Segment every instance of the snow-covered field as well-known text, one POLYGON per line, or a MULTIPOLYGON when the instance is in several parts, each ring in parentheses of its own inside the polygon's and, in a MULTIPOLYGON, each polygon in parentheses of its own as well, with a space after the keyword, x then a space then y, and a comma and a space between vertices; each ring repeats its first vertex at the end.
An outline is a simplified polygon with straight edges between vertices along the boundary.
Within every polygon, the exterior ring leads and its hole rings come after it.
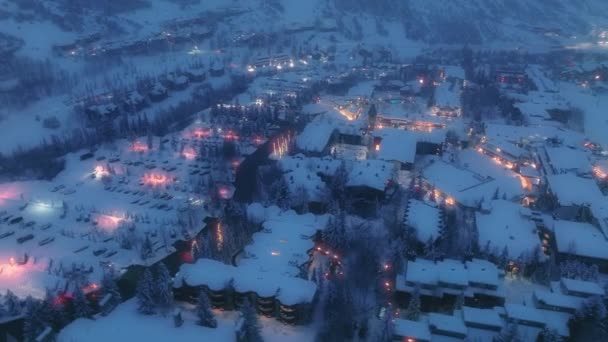
MULTIPOLYGON (((198 326, 195 322, 196 318, 191 311, 192 307, 186 305, 183 310, 184 325, 180 327, 174 327, 172 316, 165 317, 158 315, 147 316, 137 313, 137 304, 135 300, 129 300, 116 308, 111 315, 94 320, 84 319, 79 319, 62 330, 57 339, 58 342, 78 342, 82 341, 99 342, 111 340, 116 341, 125 341, 138 340, 154 342, 203 340, 204 341, 235 341, 235 323, 238 316, 238 312, 225 312, 218 310, 214 310, 219 325, 215 329, 198 326)), ((300 342, 312 342, 315 338, 315 328, 311 326, 292 326, 283 324, 273 319, 260 316, 259 320, 264 341, 273 342, 291 341, 300 342)))

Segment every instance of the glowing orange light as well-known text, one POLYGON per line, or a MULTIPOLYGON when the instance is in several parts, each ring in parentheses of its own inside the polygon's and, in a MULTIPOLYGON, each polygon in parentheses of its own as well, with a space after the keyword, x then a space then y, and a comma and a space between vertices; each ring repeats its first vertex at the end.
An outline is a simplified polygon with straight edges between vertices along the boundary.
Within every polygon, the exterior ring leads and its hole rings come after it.
POLYGON ((519 176, 521 184, 523 189, 529 191, 532 189, 532 185, 530 181, 525 177, 521 176, 519 176))
POLYGON ((120 224, 125 219, 117 216, 109 215, 99 215, 97 218, 97 226, 107 231, 112 231, 118 228, 120 224))
POLYGON ((95 283, 90 283, 83 288, 83 292, 86 294, 93 292, 99 289, 99 285, 95 283))
POLYGON ((376 144, 375 147, 375 151, 380 151, 380 144, 376 144))
POLYGON ((11 200, 15 200, 19 198, 19 190, 13 186, 8 184, 9 188, 5 188, 1 190, 0 191, 0 205, 5 203, 6 201, 11 200))
POLYGON ((197 155, 197 153, 195 149, 191 147, 187 147, 182 151, 182 155, 188 160, 192 160, 196 159, 197 155))
POLYGON ((449 197, 448 196, 445 200, 445 203, 450 206, 456 205, 455 204, 455 200, 453 198, 449 197))
POLYGON ((435 197, 435 198, 439 198, 441 196, 441 192, 439 190, 435 189, 433 193, 435 197))
POLYGON ((211 135, 211 130, 207 130, 200 128, 196 129, 192 132, 192 137, 200 139, 205 138, 211 135))
POLYGON ((170 178, 163 174, 153 173, 145 173, 142 179, 143 183, 148 185, 155 186, 161 186, 170 183, 170 178))
POLYGON ((602 168, 595 166, 597 167, 593 167, 593 171, 596 176, 601 179, 604 179, 608 177, 608 174, 605 172, 600 169, 602 168))
POLYGON ((221 198, 226 199, 230 198, 229 197, 230 192, 228 188, 222 187, 218 190, 218 192, 221 198))
POLYGON ((220 222, 218 222, 216 229, 216 246, 218 251, 220 251, 223 249, 224 239, 223 229, 222 226, 220 222))
POLYGON ((99 165, 97 166, 96 166, 94 170, 94 174, 96 178, 100 178, 109 175, 109 171, 103 166, 99 165))
POLYGON ((480 146, 477 150, 479 153, 483 153, 483 150, 480 146))
POLYGON ((279 256, 280 254, 280 252, 273 251, 272 250, 271 255, 275 256, 279 256))
POLYGON ((149 150, 148 146, 138 141, 136 141, 131 144, 131 151, 141 153, 146 152, 149 150))
POLYGON ((231 131, 227 131, 224 135, 224 138, 228 140, 238 140, 239 138, 240 137, 231 131))

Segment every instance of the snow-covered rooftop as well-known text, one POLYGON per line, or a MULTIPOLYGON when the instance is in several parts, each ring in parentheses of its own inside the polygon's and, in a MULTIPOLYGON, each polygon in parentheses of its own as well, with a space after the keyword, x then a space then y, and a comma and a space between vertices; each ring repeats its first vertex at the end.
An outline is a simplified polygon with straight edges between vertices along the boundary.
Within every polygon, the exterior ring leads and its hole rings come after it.
POLYGON ((601 286, 595 282, 581 280, 568 278, 561 278, 560 281, 561 285, 568 291, 570 291, 592 295, 602 296, 605 294, 605 290, 601 286))
POLYGON ((604 259, 608 259, 608 242, 600 230, 590 224, 586 223, 569 221, 554 220, 553 227, 557 248, 560 253, 564 253, 594 258, 604 259))
POLYGON ((394 333, 396 336, 409 337, 407 338, 419 339, 425 341, 431 341, 431 334, 428 326, 426 322, 420 322, 402 319, 394 319, 394 333))
POLYGON ((535 224, 522 214, 522 208, 518 203, 502 200, 495 200, 490 202, 491 212, 487 214, 476 212, 476 222, 479 234, 479 244, 480 248, 485 248, 489 241, 490 251, 498 255, 507 247, 509 257, 513 258, 517 258, 524 254, 533 252, 536 247, 540 247, 540 242, 536 230, 535 224))
POLYGON ((567 173, 563 174, 549 175, 547 177, 548 184, 551 191, 557 198, 560 205, 565 206, 573 206, 589 204, 602 201, 603 197, 602 193, 593 179, 583 178, 571 173, 567 173))
POLYGON ((491 327, 499 328, 503 326, 504 324, 499 314, 495 310, 491 309, 483 309, 471 307, 464 306, 462 309, 464 322, 469 323, 491 327))

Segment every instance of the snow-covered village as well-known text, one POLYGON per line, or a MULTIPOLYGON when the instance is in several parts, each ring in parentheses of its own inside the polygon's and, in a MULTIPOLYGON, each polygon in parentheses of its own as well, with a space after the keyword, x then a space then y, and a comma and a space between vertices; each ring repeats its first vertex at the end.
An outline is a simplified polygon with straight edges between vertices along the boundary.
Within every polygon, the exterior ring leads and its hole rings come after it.
POLYGON ((493 0, 0 0, 0 342, 124 342, 141 341, 295 342, 608 341, 608 2, 601 0, 565 1, 493 0))

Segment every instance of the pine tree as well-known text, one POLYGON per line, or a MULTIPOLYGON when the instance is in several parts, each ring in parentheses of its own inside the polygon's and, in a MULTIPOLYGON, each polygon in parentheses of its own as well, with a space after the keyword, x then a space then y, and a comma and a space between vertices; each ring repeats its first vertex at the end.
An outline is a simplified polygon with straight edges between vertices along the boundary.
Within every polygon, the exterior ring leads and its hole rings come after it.
POLYGON ((465 302, 465 298, 463 292, 456 297, 456 300, 454 304, 454 310, 461 310, 464 305, 465 302))
POLYGON ((80 287, 76 287, 76 288, 73 294, 72 306, 73 310, 73 319, 82 318, 90 318, 92 314, 92 310, 91 309, 87 298, 80 287))
POLYGON ((394 341, 394 336, 393 329, 394 331, 393 323, 393 319, 392 315, 391 310, 387 310, 386 317, 383 319, 380 333, 378 337, 378 341, 381 342, 389 342, 394 341))
POLYGON ((501 269, 505 269, 507 265, 509 258, 509 256, 507 246, 504 246, 503 250, 498 259, 498 265, 501 269))
POLYGON ((327 244, 334 250, 338 252, 343 253, 347 246, 346 222, 346 217, 343 211, 339 209, 339 212, 329 219, 327 226, 323 231, 323 241, 327 244))
POLYGON ((146 268, 143 274, 138 283, 137 288, 136 295, 138 303, 138 311, 143 314, 150 315, 155 313, 154 292, 154 283, 153 279, 152 274, 149 268, 146 268))
POLYGON ((31 297, 27 297, 25 304, 24 317, 23 333, 25 341, 34 341, 38 335, 42 332, 45 326, 45 322, 42 321, 39 314, 40 308, 40 303, 31 297))
POLYGON ((436 249, 434 240, 432 236, 430 236, 424 245, 424 254, 425 258, 432 260, 436 258, 438 254, 436 249))
POLYGON ((243 319, 243 341, 250 342, 262 342, 263 340, 261 333, 256 311, 254 307, 249 300, 250 299, 245 299, 242 306, 241 311, 241 316, 243 319))
POLYGON ((148 235, 146 233, 146 235, 140 249, 140 255, 143 260, 146 260, 154 256, 154 251, 152 243, 148 235))
POLYGON ((421 310, 420 295, 420 291, 418 287, 417 286, 411 294, 409 303, 405 313, 406 317, 406 319, 416 321, 420 318, 421 310))
POLYGON ((518 342, 522 341, 518 331, 517 325, 513 324, 509 324, 500 332, 501 333, 493 338, 493 342, 518 342))
POLYGON ((104 273, 101 284, 102 288, 102 292, 104 296, 111 295, 111 299, 110 301, 112 306, 118 305, 122 302, 122 298, 118 287, 115 280, 113 272, 109 271, 104 273))
POLYGON ((0 318, 2 318, 8 316, 7 310, 1 295, 0 296, 0 318))
POLYGON ((19 300, 15 294, 11 291, 7 290, 5 297, 5 303, 6 311, 8 316, 16 316, 20 314, 21 314, 22 308, 21 304, 19 300))
POLYGON ((196 314, 198 318, 198 324, 204 326, 212 328, 217 328, 217 322, 211 310, 209 298, 204 290, 200 290, 196 308, 196 314))
POLYGON ((544 328, 540 335, 540 341, 545 342, 561 342, 563 339, 555 329, 545 328, 544 328))
POLYGON ((163 262, 160 262, 157 267, 157 277, 155 282, 154 295, 157 306, 164 313, 168 312, 173 304, 173 299, 172 284, 171 277, 167 268, 163 262))

